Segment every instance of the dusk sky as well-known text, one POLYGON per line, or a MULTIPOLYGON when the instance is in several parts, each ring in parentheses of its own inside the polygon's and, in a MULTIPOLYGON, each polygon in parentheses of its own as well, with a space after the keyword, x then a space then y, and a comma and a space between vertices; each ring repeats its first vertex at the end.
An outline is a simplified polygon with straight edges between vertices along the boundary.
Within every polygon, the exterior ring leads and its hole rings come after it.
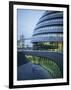
MULTIPOLYGON (((37 23, 38 22, 40 17, 42 16, 45 11, 43 10, 38 10, 24 9, 17 9, 17 31, 18 39, 21 37, 19 36, 23 34, 25 38, 31 38, 35 27, 37 23)), ((31 42, 30 44, 31 41, 30 40, 26 40, 25 43, 25 45, 30 45, 31 47, 31 42)))

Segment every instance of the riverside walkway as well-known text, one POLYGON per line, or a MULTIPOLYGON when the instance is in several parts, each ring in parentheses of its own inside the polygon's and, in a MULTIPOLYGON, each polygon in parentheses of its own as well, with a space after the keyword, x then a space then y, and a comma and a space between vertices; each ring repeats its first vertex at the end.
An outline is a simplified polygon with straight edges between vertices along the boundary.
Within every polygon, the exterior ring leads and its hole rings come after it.
POLYGON ((46 57, 50 59, 51 60, 52 60, 57 63, 63 73, 63 53, 55 52, 46 51, 44 50, 45 51, 37 50, 30 50, 18 49, 18 53, 20 53, 26 55, 30 55, 40 57, 46 57))

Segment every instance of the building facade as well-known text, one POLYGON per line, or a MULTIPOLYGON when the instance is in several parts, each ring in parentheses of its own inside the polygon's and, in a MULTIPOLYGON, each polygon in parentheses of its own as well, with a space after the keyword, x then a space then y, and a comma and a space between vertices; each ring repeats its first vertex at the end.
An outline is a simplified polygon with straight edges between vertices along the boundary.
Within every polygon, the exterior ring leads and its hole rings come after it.
POLYGON ((62 78, 63 76, 63 12, 61 11, 45 11, 45 12, 39 20, 38 23, 37 23, 33 33, 31 42, 33 43, 33 50, 37 50, 39 51, 39 50, 43 52, 44 52, 46 51, 51 53, 52 54, 47 57, 49 58, 43 57, 38 57, 34 56, 36 57, 32 56, 36 59, 33 59, 34 63, 38 62, 36 63, 39 64, 48 71, 49 71, 52 76, 52 78, 62 78), (58 54, 53 58, 53 57, 52 53, 58 54), (62 58, 58 60, 58 58, 60 58, 61 56, 62 58), (55 61, 56 59, 56 63, 55 61))
POLYGON ((32 37, 33 49, 40 50, 45 50, 57 52, 63 52, 63 12, 61 11, 46 11, 43 15, 39 20, 39 21, 36 26, 34 30, 33 36, 32 37))

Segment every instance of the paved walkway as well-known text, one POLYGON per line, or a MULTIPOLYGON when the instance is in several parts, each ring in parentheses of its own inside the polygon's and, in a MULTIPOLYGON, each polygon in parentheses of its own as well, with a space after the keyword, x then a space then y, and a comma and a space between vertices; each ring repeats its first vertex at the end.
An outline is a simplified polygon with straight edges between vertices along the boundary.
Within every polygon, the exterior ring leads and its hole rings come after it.
POLYGON ((52 78, 52 77, 49 72, 44 69, 39 65, 32 64, 31 62, 24 64, 18 67, 18 72, 17 73, 18 77, 17 75, 18 80, 28 80, 41 79, 48 79, 52 78))

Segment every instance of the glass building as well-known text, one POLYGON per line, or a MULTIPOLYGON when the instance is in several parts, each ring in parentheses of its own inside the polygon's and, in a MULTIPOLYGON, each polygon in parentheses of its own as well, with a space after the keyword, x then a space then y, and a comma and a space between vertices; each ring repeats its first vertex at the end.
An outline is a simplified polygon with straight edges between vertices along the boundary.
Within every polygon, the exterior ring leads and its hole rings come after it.
POLYGON ((61 78, 63 77, 63 12, 61 11, 45 11, 45 12, 39 20, 38 23, 37 23, 32 36, 32 41, 31 41, 33 44, 33 50, 39 50, 45 52, 45 51, 50 52, 51 52, 50 58, 48 57, 49 58, 43 57, 36 57, 35 55, 35 59, 32 59, 34 63, 40 64, 43 68, 47 69, 47 71, 49 71, 52 76, 52 78, 61 78), (53 58, 53 57, 52 53, 54 54, 58 54, 53 58), (60 58, 61 56, 62 58, 60 58))
POLYGON ((63 12, 61 11, 46 11, 43 15, 39 20, 39 21, 36 26, 34 30, 34 32, 32 37, 33 49, 38 50, 46 50, 56 52, 63 52, 63 12))

